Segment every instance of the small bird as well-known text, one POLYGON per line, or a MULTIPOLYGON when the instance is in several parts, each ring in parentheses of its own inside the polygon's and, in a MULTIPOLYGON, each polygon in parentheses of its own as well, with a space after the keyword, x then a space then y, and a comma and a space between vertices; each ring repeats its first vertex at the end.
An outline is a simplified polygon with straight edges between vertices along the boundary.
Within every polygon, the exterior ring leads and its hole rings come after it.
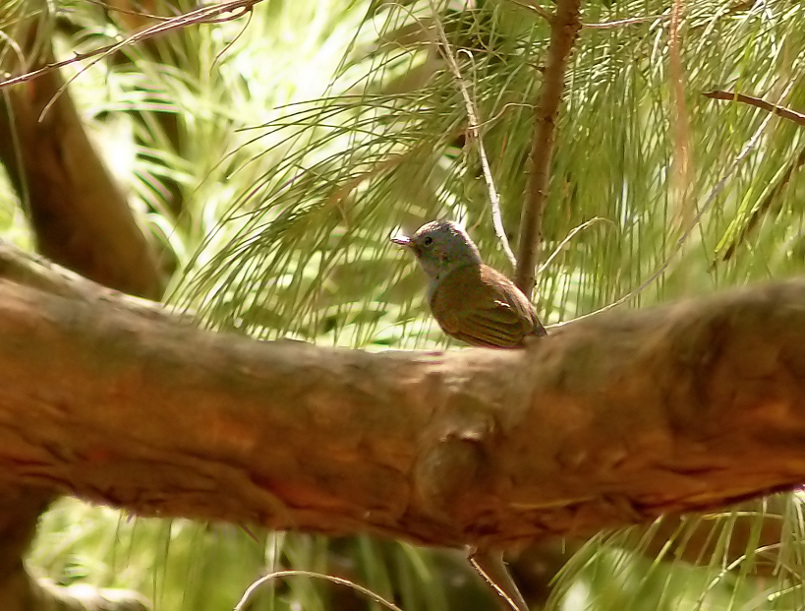
POLYGON ((466 232, 455 223, 448 221, 432 221, 420 227, 412 237, 392 237, 392 242, 411 249, 429 278, 428 299, 433 316, 446 334, 475 346, 498 348, 524 348, 526 339, 531 336, 546 336, 547 332, 539 320, 530 301, 506 276, 482 262, 478 249, 466 232))

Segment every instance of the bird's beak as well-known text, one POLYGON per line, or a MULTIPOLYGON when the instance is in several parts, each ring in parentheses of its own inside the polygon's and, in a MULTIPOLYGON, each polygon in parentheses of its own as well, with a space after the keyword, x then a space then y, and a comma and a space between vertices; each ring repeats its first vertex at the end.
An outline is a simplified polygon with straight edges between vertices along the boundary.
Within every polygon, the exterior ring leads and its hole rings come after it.
POLYGON ((390 241, 400 246, 411 248, 413 244, 412 240, 406 236, 395 236, 390 238, 390 241))

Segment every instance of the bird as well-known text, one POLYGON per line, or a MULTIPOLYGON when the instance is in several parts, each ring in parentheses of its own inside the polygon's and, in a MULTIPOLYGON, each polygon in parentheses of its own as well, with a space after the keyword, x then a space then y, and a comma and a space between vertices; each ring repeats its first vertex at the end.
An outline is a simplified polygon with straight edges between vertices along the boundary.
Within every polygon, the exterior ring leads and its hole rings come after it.
POLYGON ((392 242, 411 250, 429 279, 428 300, 433 316, 446 334, 474 346, 509 349, 525 347, 528 338, 548 335, 530 301, 514 283, 502 273, 483 263, 478 249, 468 234, 457 224, 448 220, 438 220, 424 224, 411 236, 396 236, 391 238, 392 242))

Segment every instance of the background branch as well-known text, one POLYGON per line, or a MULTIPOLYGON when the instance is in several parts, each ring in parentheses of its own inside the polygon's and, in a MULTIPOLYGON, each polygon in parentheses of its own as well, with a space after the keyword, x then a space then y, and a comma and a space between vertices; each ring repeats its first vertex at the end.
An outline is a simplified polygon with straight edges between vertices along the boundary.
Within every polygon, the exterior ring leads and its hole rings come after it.
POLYGON ((734 101, 746 104, 771 112, 776 115, 801 125, 805 125, 805 114, 800 113, 785 107, 767 102, 759 98, 743 94, 726 91, 715 90, 708 92, 702 92, 703 96, 713 99, 734 101))
POLYGON ((541 237, 542 218, 548 188, 558 112, 564 89, 565 74, 572 48, 581 26, 580 17, 580 0, 559 0, 556 13, 551 23, 551 38, 548 50, 548 57, 535 113, 535 121, 530 158, 531 171, 521 218, 515 283, 527 296, 531 295, 535 283, 534 272, 537 261, 536 255, 541 237))
MULTIPOLYGON (((48 258, 104 285, 133 294, 154 299, 161 297, 164 284, 153 245, 135 220, 125 194, 96 152, 59 71, 47 71, 25 85, 7 90, 0 108, 0 158, 29 216, 36 240, 37 250, 48 258)), ((34 66, 45 64, 52 60, 50 40, 42 40, 49 27, 49 17, 31 18, 19 23, 15 32, 20 46, 34 66), (43 44, 41 52, 34 51, 43 44)), ((28 69, 14 54, 6 54, 2 66, 13 71, 28 69)))

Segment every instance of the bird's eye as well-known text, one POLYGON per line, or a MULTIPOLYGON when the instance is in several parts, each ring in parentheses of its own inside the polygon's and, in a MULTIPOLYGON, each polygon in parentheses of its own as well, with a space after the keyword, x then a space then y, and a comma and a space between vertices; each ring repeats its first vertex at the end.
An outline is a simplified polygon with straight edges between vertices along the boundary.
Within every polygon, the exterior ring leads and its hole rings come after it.
POLYGON ((432 244, 433 240, 430 236, 424 238, 423 242, 425 246, 428 246, 432 244))

